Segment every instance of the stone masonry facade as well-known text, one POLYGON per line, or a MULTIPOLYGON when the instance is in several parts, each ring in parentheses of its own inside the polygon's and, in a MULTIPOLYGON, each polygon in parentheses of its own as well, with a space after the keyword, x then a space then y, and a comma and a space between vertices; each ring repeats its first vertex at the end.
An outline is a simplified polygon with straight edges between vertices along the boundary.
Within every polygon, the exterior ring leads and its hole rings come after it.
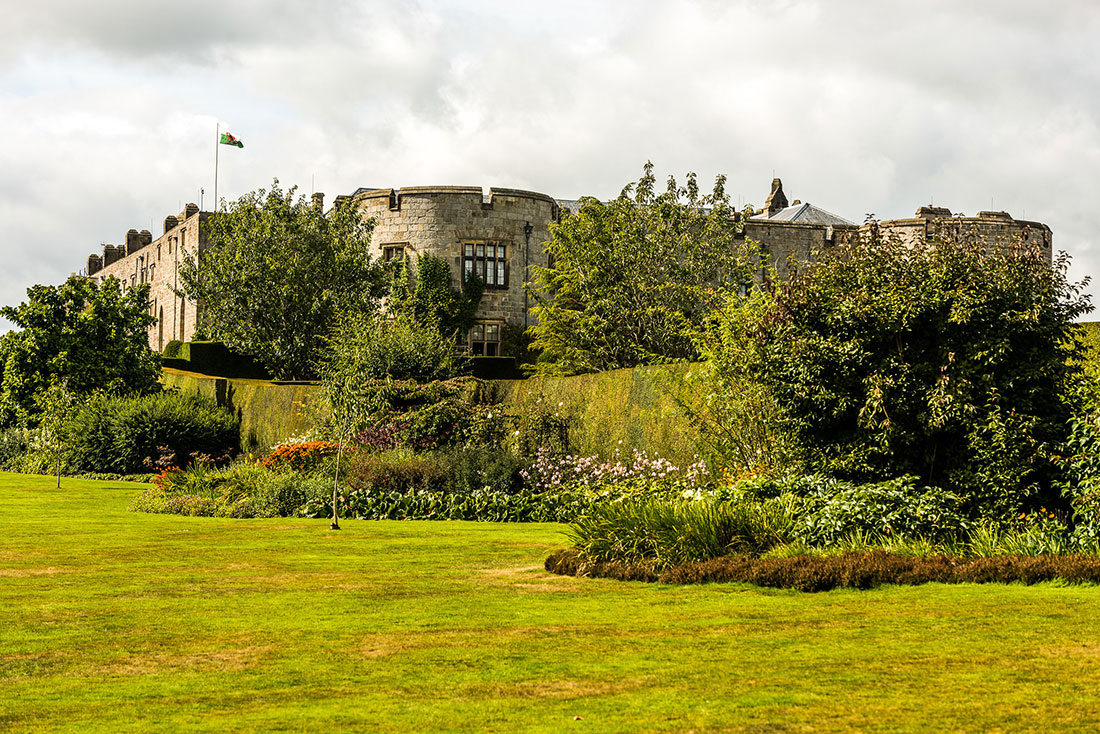
MULTIPOLYGON (((451 264, 452 286, 460 289, 464 272, 476 272, 486 285, 473 328, 466 336, 466 345, 474 355, 498 355, 505 326, 524 327, 535 323, 524 287, 535 267, 549 265, 543 244, 550 238, 549 227, 571 203, 536 192, 511 189, 450 186, 427 186, 396 189, 360 189, 350 195, 336 197, 335 206, 350 203, 375 222, 371 244, 372 256, 384 260, 408 257, 412 265, 424 253, 442 257, 451 264)), ((127 232, 124 245, 104 245, 102 253, 88 256, 85 275, 99 279, 116 276, 126 288, 142 283, 150 283, 150 309, 158 322, 148 330, 150 347, 161 351, 170 339, 191 340, 199 314, 199 306, 178 294, 178 267, 185 253, 194 254, 207 246, 204 225, 210 214, 189 203, 181 213, 164 219, 163 234, 154 240, 149 230, 127 232)), ((781 278, 790 274, 791 262, 810 261, 820 252, 866 233, 868 225, 859 225, 797 201, 789 207, 780 179, 775 179, 764 207, 746 221, 743 236, 759 244, 763 256, 775 266, 781 278)), ((1050 262, 1052 255, 1052 232, 1046 224, 1015 219, 1005 212, 982 211, 975 217, 957 216, 944 207, 920 207, 912 218, 879 221, 883 233, 893 232, 910 241, 932 237, 940 228, 950 228, 964 236, 979 238, 994 247, 1020 239, 1037 244, 1050 262)), ((314 205, 323 205, 323 194, 314 194, 314 205)))
POLYGON ((189 203, 180 214, 166 217, 163 224, 163 234, 154 240, 149 230, 129 230, 122 245, 104 245, 102 253, 89 255, 86 262, 86 275, 101 281, 113 276, 121 282, 124 289, 144 283, 150 284, 150 308, 157 321, 148 331, 149 347, 161 351, 170 340, 191 341, 198 318, 198 305, 178 294, 178 268, 186 252, 195 257, 198 250, 206 248, 206 238, 203 225, 210 214, 200 211, 197 205, 189 203))

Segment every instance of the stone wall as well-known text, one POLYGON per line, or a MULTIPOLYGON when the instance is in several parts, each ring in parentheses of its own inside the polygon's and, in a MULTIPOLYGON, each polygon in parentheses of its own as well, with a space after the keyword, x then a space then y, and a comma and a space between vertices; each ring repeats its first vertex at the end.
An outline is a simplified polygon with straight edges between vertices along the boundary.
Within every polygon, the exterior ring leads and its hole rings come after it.
POLYGON ((194 333, 198 312, 196 303, 175 295, 178 284, 178 267, 185 253, 193 253, 205 247, 206 241, 202 225, 210 213, 200 212, 197 205, 189 203, 179 215, 165 217, 163 234, 155 239, 149 231, 128 230, 124 245, 104 245, 102 254, 92 254, 87 259, 86 274, 101 282, 112 276, 120 280, 125 290, 145 282, 150 285, 150 308, 157 321, 148 331, 150 347, 159 351, 171 340, 190 341, 194 333))
POLYGON ((479 323, 523 326, 533 323, 523 285, 534 267, 548 265, 543 243, 549 239, 549 224, 558 218, 558 203, 547 195, 521 190, 492 188, 486 196, 480 187, 440 186, 361 190, 352 196, 363 215, 377 220, 372 239, 373 255, 380 258, 392 257, 399 251, 414 264, 419 255, 426 253, 445 258, 452 266, 452 286, 460 289, 464 262, 464 250, 468 246, 503 249, 503 283, 497 283, 495 274, 488 278, 476 318, 479 323))
POLYGON ((746 221, 744 231, 745 238, 754 242, 761 248, 763 263, 758 279, 764 277, 763 269, 768 263, 774 265, 779 276, 786 279, 800 262, 812 261, 818 252, 857 236, 859 228, 854 226, 810 224, 753 218, 746 221))
POLYGON ((976 218, 953 214, 949 209, 941 207, 920 207, 913 218, 880 221, 880 229, 886 233, 895 233, 910 242, 933 237, 937 232, 955 233, 961 236, 983 241, 990 247, 1005 247, 1019 240, 1038 246, 1049 263, 1052 259, 1052 231, 1047 225, 1040 222, 1014 219, 1008 212, 981 211, 976 218))

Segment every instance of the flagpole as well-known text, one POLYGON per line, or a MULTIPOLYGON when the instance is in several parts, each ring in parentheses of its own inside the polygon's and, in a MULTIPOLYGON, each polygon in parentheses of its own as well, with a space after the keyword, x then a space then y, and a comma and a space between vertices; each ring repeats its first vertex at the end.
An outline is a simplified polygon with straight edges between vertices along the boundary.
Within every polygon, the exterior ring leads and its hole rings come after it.
POLYGON ((216 214, 218 207, 218 197, 217 193, 218 187, 218 163, 220 135, 220 122, 218 122, 216 127, 215 148, 216 155, 215 166, 214 206, 213 210, 216 214))

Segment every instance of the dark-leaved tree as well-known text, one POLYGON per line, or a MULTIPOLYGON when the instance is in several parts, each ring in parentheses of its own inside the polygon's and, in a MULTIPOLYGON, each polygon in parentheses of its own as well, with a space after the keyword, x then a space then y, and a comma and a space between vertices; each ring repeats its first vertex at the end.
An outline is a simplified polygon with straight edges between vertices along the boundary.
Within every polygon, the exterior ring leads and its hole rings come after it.
POLYGON ((859 241, 830 250, 772 293, 742 333, 751 336, 750 350, 741 339, 739 356, 770 391, 804 468, 852 480, 875 481, 907 474, 965 496, 976 514, 1001 517, 1029 508, 1057 506, 1055 453, 1068 434, 1082 347, 1073 321, 1092 308, 1082 286, 1067 280, 1068 257, 1063 253, 1051 265, 1037 247, 1016 243, 991 243, 948 228, 930 240, 907 241, 880 233, 874 223, 859 241))

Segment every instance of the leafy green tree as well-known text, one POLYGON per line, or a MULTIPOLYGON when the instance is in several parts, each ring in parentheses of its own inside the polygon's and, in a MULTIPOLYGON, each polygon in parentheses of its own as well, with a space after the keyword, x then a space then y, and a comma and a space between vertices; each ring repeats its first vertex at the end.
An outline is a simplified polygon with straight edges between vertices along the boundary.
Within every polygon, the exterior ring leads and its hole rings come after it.
POLYGON ((1027 507, 1058 507, 1053 456, 1068 434, 1082 346, 1073 320, 1092 309, 1081 287, 1066 280, 1068 259, 1063 252, 1051 266, 1037 248, 1018 244, 995 246, 964 234, 942 232, 932 240, 912 242, 881 234, 872 223, 869 234, 857 242, 828 251, 785 284, 763 294, 766 301, 752 327, 753 349, 741 353, 775 400, 804 468, 863 482, 908 475, 967 497, 971 511, 1001 517, 1027 507))
POLYGON ((625 187, 617 199, 606 203, 590 197, 582 198, 579 212, 564 212, 561 221, 550 226, 550 267, 537 268, 530 291, 539 325, 532 327, 532 348, 542 351, 539 368, 542 373, 573 374, 694 358, 698 357, 690 333, 721 300, 721 292, 751 283, 754 255, 751 244, 740 238, 742 215, 731 207, 720 175, 710 195, 700 195, 695 175, 688 174, 686 187, 680 187, 670 176, 665 192, 658 192, 651 162, 638 182, 625 187))
POLYGON ((38 429, 40 438, 53 455, 58 489, 61 485, 63 454, 72 446, 72 438, 70 421, 76 407, 76 398, 68 388, 65 379, 53 381, 46 390, 36 396, 40 411, 40 419, 38 429))
POLYGON ((284 192, 275 180, 269 192, 263 189, 247 194, 208 221, 208 247, 196 257, 189 255, 179 267, 183 293, 201 305, 203 333, 239 352, 254 356, 277 378, 300 378, 310 376, 326 337, 340 314, 374 312, 385 287, 382 267, 370 258, 369 245, 374 221, 364 219, 353 205, 336 206, 325 213, 303 197, 296 197, 296 186, 284 192))
POLYGON ((119 280, 111 278, 100 284, 91 279, 71 277, 61 286, 35 286, 27 290, 28 300, 18 306, 0 308, 0 314, 22 328, 0 337, 0 425, 34 423, 41 411, 35 397, 44 393, 51 383, 64 383, 72 394, 81 395, 101 390, 113 394, 154 392, 159 389, 159 356, 149 348, 146 329, 156 321, 150 313, 148 285, 142 285, 123 291, 119 280))
POLYGON ((404 313, 390 315, 364 314, 347 316, 334 332, 321 362, 320 374, 325 385, 333 375, 341 375, 339 382, 343 384, 349 379, 361 382, 379 379, 412 380, 423 382, 447 379, 463 372, 467 361, 457 354, 453 335, 445 335, 431 323, 424 323, 404 313))

